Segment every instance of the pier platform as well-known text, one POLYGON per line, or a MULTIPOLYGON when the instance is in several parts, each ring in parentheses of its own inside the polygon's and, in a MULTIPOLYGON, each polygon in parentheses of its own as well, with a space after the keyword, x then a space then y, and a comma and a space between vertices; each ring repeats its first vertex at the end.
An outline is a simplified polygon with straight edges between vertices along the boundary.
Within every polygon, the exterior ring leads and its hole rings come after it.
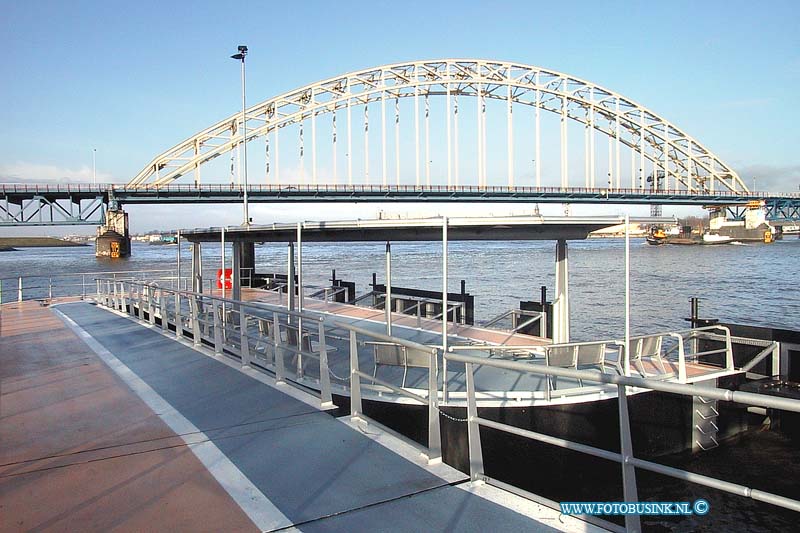
POLYGON ((151 327, 86 302, 64 300, 49 308, 36 301, 2 305, 0 320, 0 530, 118 530, 335 531, 340 530, 429 531, 594 531, 598 528, 482 482, 470 482, 466 475, 442 463, 429 465, 419 447, 380 426, 319 410, 319 400, 287 385, 276 385, 267 375, 235 366, 151 327))

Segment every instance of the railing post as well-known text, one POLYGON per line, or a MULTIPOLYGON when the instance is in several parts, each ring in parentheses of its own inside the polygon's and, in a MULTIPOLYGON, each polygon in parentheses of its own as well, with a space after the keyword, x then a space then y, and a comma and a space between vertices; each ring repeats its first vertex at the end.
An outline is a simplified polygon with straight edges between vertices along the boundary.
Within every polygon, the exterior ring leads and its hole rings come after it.
POLYGON ((115 287, 117 301, 118 305, 118 309, 122 312, 127 312, 125 304, 125 297, 124 284, 115 280, 112 281, 115 287))
POLYGON ((148 312, 148 320, 151 325, 155 325, 155 291, 153 287, 149 285, 146 286, 147 290, 148 312))
POLYGON ((129 285, 128 294, 128 301, 129 307, 128 309, 130 316, 135 316, 134 304, 133 293, 134 287, 132 283, 129 285))
POLYGON ((328 362, 327 345, 325 334, 324 321, 321 317, 319 320, 319 335, 320 365, 319 370, 321 394, 321 407, 331 407, 334 405, 332 399, 331 386, 328 362))
POLYGON ((20 276, 18 279, 18 302, 22 302, 23 300, 23 278, 20 276))
POLYGON ((52 277, 49 277, 48 288, 48 299, 51 300, 52 300, 52 277))
POLYGON ((143 306, 144 308, 143 297, 144 287, 140 284, 137 288, 138 312, 138 316, 139 320, 144 320, 144 311, 143 306))
POLYGON ((781 374, 780 361, 780 355, 781 347, 780 342, 773 341, 773 345, 771 367, 771 373, 772 377, 777 377, 781 374))
POLYGON ((282 349, 282 344, 280 332, 280 324, 279 317, 277 312, 273 312, 273 328, 272 328, 274 347, 274 354, 276 373, 276 383, 285 383, 284 374, 284 363, 282 349))
MULTIPOLYGON (((442 461, 442 451, 438 396, 438 364, 437 349, 432 349, 430 354, 429 365, 428 400, 428 414, 429 418, 428 429, 428 460, 429 464, 438 463, 442 461)), ((443 361, 446 354, 443 353, 443 361)))
MULTIPOLYGON (((618 398, 620 430, 620 445, 624 501, 630 503, 634 503, 638 501, 638 493, 637 489, 635 468, 632 462, 634 455, 630 427, 630 423, 627 399, 626 385, 618 384, 618 398)), ((633 533, 638 533, 641 529, 640 517, 636 514, 625 514, 625 523, 626 531, 633 533)))
MULTIPOLYGON (((734 361, 733 356, 732 343, 730 330, 726 327, 721 328, 725 331, 726 341, 726 370, 730 371, 734 371, 734 361)), ((775 374, 774 370, 772 374, 775 374)))
POLYGON ((193 346, 200 346, 202 342, 201 335, 201 328, 199 320, 199 307, 196 295, 192 294, 189 297, 190 317, 190 321, 192 329, 193 339, 193 346))
POLYGON ((480 426, 477 419, 478 417, 476 395, 474 383, 473 367, 473 363, 465 363, 465 371, 467 391, 467 416, 470 476, 472 481, 478 481, 483 470, 482 448, 480 434, 480 426))
POLYGON ((361 396, 359 368, 357 339, 356 332, 351 330, 350 333, 350 382, 351 388, 351 417, 356 418, 360 416, 363 410, 361 396))
POLYGON ((547 334, 547 316, 546 312, 542 311, 539 323, 540 321, 540 337, 545 338, 547 334))
POLYGON ((223 352, 223 339, 221 327, 222 322, 220 314, 221 311, 220 304, 217 300, 212 300, 212 308, 214 335, 214 350, 217 355, 221 355, 223 352))
POLYGON ((687 378, 686 367, 685 353, 684 342, 682 335, 678 334, 672 334, 677 338, 678 346, 678 378, 680 383, 686 383, 687 378))
POLYGON ((166 299, 164 294, 164 290, 162 287, 159 291, 159 307, 161 315, 161 321, 162 331, 167 332, 168 330, 168 315, 166 303, 166 299))
POLYGON ((176 290, 174 297, 174 308, 175 334, 178 339, 183 338, 183 327, 181 311, 181 299, 180 292, 176 290))
POLYGON ((241 363, 243 367, 249 367, 250 363, 249 344, 249 336, 247 332, 248 322, 248 318, 242 306, 240 305, 238 310, 239 314, 240 342, 240 351, 241 363))

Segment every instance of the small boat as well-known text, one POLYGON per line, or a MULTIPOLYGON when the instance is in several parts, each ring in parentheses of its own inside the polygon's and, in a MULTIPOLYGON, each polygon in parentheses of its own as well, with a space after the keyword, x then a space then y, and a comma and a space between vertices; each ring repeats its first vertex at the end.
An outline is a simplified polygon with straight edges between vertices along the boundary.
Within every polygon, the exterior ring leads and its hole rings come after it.
POLYGON ((702 244, 707 245, 728 244, 732 243, 734 239, 731 236, 712 233, 705 233, 702 238, 702 244))
POLYGON ((651 245, 661 245, 665 243, 667 238, 666 234, 663 228, 659 227, 651 227, 646 237, 646 242, 651 245))

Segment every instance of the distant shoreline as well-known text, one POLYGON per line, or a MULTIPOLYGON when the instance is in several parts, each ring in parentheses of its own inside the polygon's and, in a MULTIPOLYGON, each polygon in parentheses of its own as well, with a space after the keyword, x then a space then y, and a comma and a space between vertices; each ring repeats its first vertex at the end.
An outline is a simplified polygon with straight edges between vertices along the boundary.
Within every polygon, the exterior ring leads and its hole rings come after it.
POLYGON ((75 247, 86 246, 85 244, 73 242, 55 238, 47 237, 0 237, 0 251, 14 251, 18 248, 33 247, 75 247))

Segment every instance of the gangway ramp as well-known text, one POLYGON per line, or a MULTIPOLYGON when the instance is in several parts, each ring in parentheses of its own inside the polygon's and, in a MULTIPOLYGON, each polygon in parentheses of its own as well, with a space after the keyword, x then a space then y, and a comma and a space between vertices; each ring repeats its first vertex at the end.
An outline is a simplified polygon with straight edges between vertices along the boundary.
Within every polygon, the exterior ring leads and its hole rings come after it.
MULTIPOLYGON (((267 375, 237 367, 163 334, 157 329, 87 303, 66 303, 53 308, 75 334, 172 430, 174 441, 192 452, 258 530, 298 530, 467 531, 505 530, 550 531, 585 531, 594 527, 487 484, 470 482, 467 476, 441 463, 429 466, 420 448, 373 423, 336 417, 319 409, 319 400, 286 385, 275 385, 267 375)), ((13 484, 4 486, 0 476, 0 496, 14 491, 13 484)), ((47 342, 47 331, 41 331, 42 342, 47 342)), ((79 470, 80 463, 69 466, 79 470)))

